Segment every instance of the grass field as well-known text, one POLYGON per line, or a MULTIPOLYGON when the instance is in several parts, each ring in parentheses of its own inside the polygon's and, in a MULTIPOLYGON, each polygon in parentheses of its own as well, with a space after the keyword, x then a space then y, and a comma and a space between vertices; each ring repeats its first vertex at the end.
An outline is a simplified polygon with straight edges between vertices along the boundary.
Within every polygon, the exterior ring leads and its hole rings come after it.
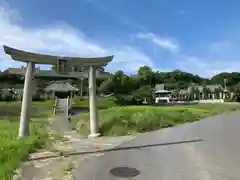
POLYGON ((0 106, 5 105, 19 105, 20 103, 20 101, 0 101, 0 106))
POLYGON ((45 101, 32 101, 32 105, 36 106, 41 107, 51 108, 53 106, 54 102, 53 100, 47 100, 45 101))
MULTIPOLYGON (((42 107, 52 107, 53 103, 53 101, 51 100, 48 100, 44 101, 32 101, 32 105, 42 107)), ((0 107, 6 105, 11 106, 9 105, 13 105, 20 106, 21 104, 21 102, 19 101, 0 101, 0 107)))
POLYGON ((30 124, 30 133, 29 137, 18 140, 17 139, 19 123, 18 121, 14 121, 10 122, 2 120, 0 120, 0 162, 1 166, 0 171, 0 179, 3 180, 8 180, 12 179, 13 171, 14 173, 15 169, 19 167, 19 165, 20 161, 25 159, 27 158, 29 153, 33 152, 42 147, 43 147, 47 138, 47 133, 45 128, 46 126, 46 120, 49 114, 49 113, 45 112, 34 116, 30 124))
MULTIPOLYGON (((115 102, 112 97, 110 98, 98 99, 97 101, 97 105, 99 109, 104 109, 112 107, 118 106, 115 102)), ((32 101, 32 105, 35 106, 46 108, 51 108, 53 106, 54 102, 53 100, 47 100, 45 101, 32 101)), ((89 103, 88 99, 82 100, 75 98, 73 101, 73 107, 81 108, 85 108, 89 107, 89 103)), ((3 106, 7 105, 10 106, 10 105, 15 106, 19 106, 20 108, 21 102, 19 101, 0 101, 0 107, 3 106)))
MULTIPOLYGON (((99 99, 97 101, 97 107, 100 109, 104 109, 118 106, 120 105, 117 105, 112 97, 109 98, 99 99)), ((89 106, 89 101, 87 100, 81 100, 75 99, 73 103, 73 107, 80 108, 88 108, 89 106)))
MULTIPOLYGON (((99 111, 100 127, 100 132, 104 135, 116 136, 123 135, 132 134, 150 131, 173 126, 179 124, 196 121, 202 118, 226 112, 231 111, 240 110, 240 106, 238 105, 209 104, 196 104, 198 105, 184 106, 164 107, 142 106, 137 106, 115 107, 99 111)), ((82 113, 73 117, 73 126, 76 126, 78 131, 83 134, 89 134, 89 113, 82 113)))

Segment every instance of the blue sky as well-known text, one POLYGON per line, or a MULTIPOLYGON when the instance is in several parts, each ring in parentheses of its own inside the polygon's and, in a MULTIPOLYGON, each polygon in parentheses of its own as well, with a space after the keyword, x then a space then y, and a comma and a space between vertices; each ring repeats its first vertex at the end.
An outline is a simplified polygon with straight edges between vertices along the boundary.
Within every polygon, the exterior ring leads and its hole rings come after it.
MULTIPOLYGON (((191 72, 206 77, 210 77, 217 73, 224 71, 239 71, 240 67, 240 51, 238 50, 240 37, 240 12, 238 7, 240 7, 240 1, 236 0, 229 1, 225 0, 218 1, 216 0, 161 0, 72 0, 67 1, 59 0, 20 0, 22 1, 10 0, 6 1, 0 0, 0 43, 26 50, 42 53, 56 54, 72 56, 82 56, 89 57, 110 55, 114 55, 114 60, 108 65, 107 70, 111 71, 122 70, 127 73, 133 74, 141 66, 146 65, 151 67, 157 71, 167 71, 178 69, 191 72)), ((22 64, 11 60, 0 50, 0 70, 10 67, 17 67, 22 64)))

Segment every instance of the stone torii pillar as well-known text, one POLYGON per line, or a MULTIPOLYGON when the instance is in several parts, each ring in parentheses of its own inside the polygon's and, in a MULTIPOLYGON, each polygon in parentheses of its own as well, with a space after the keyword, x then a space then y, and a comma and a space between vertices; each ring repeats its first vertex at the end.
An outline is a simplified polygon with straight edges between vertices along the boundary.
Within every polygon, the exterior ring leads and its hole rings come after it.
POLYGON ((92 138, 100 136, 99 132, 98 121, 98 117, 96 101, 97 97, 96 96, 96 68, 92 66, 90 66, 89 69, 89 100, 90 118, 90 133, 89 137, 92 138))
POLYGON ((80 97, 83 98, 83 88, 84 82, 84 78, 80 78, 81 83, 80 86, 81 86, 80 89, 80 97))
POLYGON ((20 125, 19 130, 19 138, 21 138, 28 135, 29 130, 30 110, 32 98, 32 88, 33 74, 35 66, 35 64, 31 62, 28 62, 27 65, 25 76, 24 86, 22 102, 21 109, 20 125))

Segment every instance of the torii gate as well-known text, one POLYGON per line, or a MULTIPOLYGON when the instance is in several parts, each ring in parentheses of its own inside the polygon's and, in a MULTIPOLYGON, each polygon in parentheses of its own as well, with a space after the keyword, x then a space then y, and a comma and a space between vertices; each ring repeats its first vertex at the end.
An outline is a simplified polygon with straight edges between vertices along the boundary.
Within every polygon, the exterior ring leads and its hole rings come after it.
POLYGON ((40 54, 29 52, 24 51, 3 45, 4 50, 6 54, 10 55, 13 60, 20 61, 27 63, 24 86, 21 113, 19 132, 19 138, 21 138, 28 135, 30 115, 29 114, 29 107, 31 103, 32 99, 32 79, 34 78, 34 74, 35 64, 40 64, 57 65, 59 71, 63 74, 67 74, 71 77, 79 77, 80 73, 76 72, 69 72, 69 69, 76 67, 80 67, 88 68, 89 72, 88 76, 89 80, 89 98, 90 120, 90 133, 89 137, 99 137, 98 116, 96 102, 96 69, 105 66, 113 60, 113 56, 101 57, 92 58, 64 57, 40 54))

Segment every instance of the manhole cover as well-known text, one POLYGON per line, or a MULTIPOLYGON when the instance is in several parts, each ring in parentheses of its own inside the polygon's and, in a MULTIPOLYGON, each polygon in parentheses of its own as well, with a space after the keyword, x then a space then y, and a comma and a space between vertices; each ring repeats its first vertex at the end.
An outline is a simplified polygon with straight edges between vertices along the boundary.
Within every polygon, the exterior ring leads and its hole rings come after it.
POLYGON ((140 174, 140 170, 139 172, 136 168, 124 167, 118 167, 114 168, 109 171, 113 176, 117 177, 126 178, 138 176, 140 174))

